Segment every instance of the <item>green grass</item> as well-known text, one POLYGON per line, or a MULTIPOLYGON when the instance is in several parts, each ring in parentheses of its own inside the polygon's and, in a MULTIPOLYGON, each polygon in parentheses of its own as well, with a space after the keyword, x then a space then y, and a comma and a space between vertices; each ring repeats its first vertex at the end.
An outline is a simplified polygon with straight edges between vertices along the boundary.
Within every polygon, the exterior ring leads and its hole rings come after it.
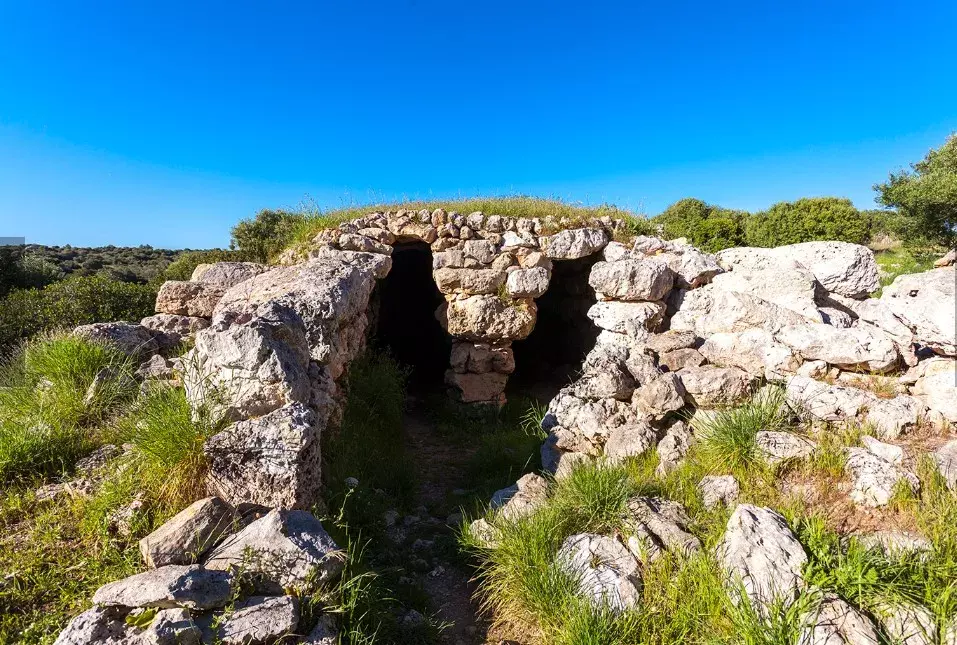
POLYGON ((785 402, 783 390, 778 387, 768 387, 741 405, 716 411, 712 414, 700 416, 692 421, 695 433, 702 438, 698 454, 713 470, 725 468, 733 474, 743 474, 758 465, 755 449, 756 433, 760 431, 777 431, 789 429, 793 416, 785 402))
MULTIPOLYGON (((902 247, 894 249, 875 253, 875 258, 881 273, 880 282, 882 288, 890 284, 900 275, 924 272, 933 268, 933 263, 946 252, 946 249, 934 247, 923 247, 917 248, 902 247)), ((874 296, 878 298, 881 292, 879 290, 874 296)))
POLYGON ((0 481, 32 480, 36 476, 54 475, 69 469, 77 459, 98 444, 97 426, 136 395, 137 386, 132 377, 133 365, 128 357, 103 344, 70 336, 54 335, 39 338, 25 345, 0 368, 0 481), (98 374, 102 374, 95 388, 90 389, 98 374))
POLYGON ((624 240, 639 234, 650 234, 653 228, 644 215, 610 205, 588 206, 570 203, 561 200, 519 195, 495 197, 481 197, 445 200, 413 200, 402 202, 369 204, 324 211, 313 204, 302 205, 292 214, 293 220, 283 232, 283 246, 287 248, 307 244, 318 232, 375 212, 403 209, 413 211, 441 208, 449 212, 456 211, 464 215, 479 211, 487 215, 497 215, 516 218, 537 218, 550 221, 544 232, 552 233, 565 228, 573 228, 586 225, 593 219, 607 216, 625 220, 626 225, 619 235, 624 240))

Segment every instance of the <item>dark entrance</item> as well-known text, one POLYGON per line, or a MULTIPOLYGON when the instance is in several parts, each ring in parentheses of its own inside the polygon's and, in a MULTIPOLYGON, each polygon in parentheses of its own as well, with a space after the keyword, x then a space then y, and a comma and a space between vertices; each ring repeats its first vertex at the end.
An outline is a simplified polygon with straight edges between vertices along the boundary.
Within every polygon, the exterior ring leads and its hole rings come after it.
POLYGON ((526 394, 547 402, 563 387, 578 377, 585 357, 594 346, 599 330, 587 316, 587 311, 596 301, 595 293, 588 283, 588 277, 592 266, 601 258, 597 254, 589 257, 576 260, 555 261, 549 287, 546 293, 536 301, 538 312, 535 328, 528 338, 513 344, 516 370, 509 382, 509 390, 516 394, 526 394))
POLYGON ((378 286, 378 318, 375 341, 380 348, 388 350, 397 360, 411 368, 409 387, 420 391, 441 388, 444 372, 449 364, 451 339, 435 318, 435 312, 444 300, 432 277, 432 254, 429 245, 423 242, 395 244, 392 256, 393 265, 389 274, 378 286))

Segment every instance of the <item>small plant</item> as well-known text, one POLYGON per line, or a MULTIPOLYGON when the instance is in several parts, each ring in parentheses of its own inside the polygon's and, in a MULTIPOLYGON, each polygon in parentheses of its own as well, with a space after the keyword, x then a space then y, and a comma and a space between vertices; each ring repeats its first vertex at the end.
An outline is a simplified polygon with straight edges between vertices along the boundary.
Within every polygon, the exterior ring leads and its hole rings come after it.
POLYGON ((755 464, 755 440, 757 432, 767 430, 783 430, 790 426, 791 414, 785 402, 783 390, 777 386, 764 389, 744 404, 693 419, 692 424, 703 440, 699 455, 712 470, 722 470, 741 473, 755 464))

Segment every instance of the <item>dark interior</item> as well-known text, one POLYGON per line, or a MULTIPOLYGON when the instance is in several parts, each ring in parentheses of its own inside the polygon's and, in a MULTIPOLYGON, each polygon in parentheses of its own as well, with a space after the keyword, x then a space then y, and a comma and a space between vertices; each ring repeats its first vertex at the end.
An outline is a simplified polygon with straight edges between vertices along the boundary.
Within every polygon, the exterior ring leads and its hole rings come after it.
POLYGON ((397 360, 411 368, 409 386, 411 390, 419 392, 441 388, 444 372, 450 361, 451 339, 435 318, 435 312, 444 300, 432 277, 432 254, 428 243, 395 244, 392 256, 393 265, 388 275, 378 286, 378 306, 375 341, 379 348, 388 350, 397 360))
POLYGON ((509 390, 516 394, 526 394, 545 401, 550 400, 559 390, 577 377, 585 357, 595 344, 599 330, 587 316, 587 311, 596 301, 595 291, 588 284, 589 269, 601 258, 593 256, 576 260, 555 261, 549 288, 543 296, 537 299, 538 315, 535 328, 528 338, 513 344, 516 366, 516 370, 509 382, 509 390))

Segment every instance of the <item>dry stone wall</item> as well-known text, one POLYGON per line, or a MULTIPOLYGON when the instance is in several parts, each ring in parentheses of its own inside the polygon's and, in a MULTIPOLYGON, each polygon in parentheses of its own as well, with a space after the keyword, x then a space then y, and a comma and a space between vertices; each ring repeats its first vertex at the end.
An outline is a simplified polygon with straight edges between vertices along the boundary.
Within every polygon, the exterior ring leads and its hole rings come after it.
MULTIPOLYGON (((852 451, 847 462, 855 503, 883 505, 901 482, 916 490, 920 483, 889 442, 923 424, 945 427, 957 423, 955 372, 953 268, 900 277, 879 299, 868 298, 879 286, 873 254, 861 246, 839 243, 812 243, 774 249, 733 249, 714 256, 682 243, 641 236, 628 245, 612 241, 617 222, 598 220, 551 234, 562 223, 435 211, 373 213, 318 234, 309 249, 287 252, 280 267, 229 262, 198 268, 190 281, 166 283, 157 299, 157 314, 137 323, 109 323, 80 327, 76 333, 110 341, 147 360, 144 374, 182 380, 193 407, 219 411, 231 424, 207 441, 210 499, 197 502, 143 541, 147 572, 103 587, 94 598, 94 608, 76 618, 57 642, 132 642, 160 638, 124 620, 145 607, 161 609, 148 629, 194 642, 259 628, 302 634, 295 595, 282 595, 310 579, 333 580, 342 568, 342 552, 308 510, 320 499, 322 435, 340 422, 348 364, 365 348, 375 283, 389 276, 395 244, 428 243, 433 251, 433 278, 445 301, 435 314, 453 341, 445 382, 462 403, 500 404, 515 361, 511 343, 528 337, 537 322, 536 300, 549 289, 555 262, 599 256, 587 279, 597 298, 587 315, 599 332, 577 378, 551 401, 543 426, 549 435, 541 449, 545 474, 561 478, 583 461, 616 461, 657 449, 661 475, 676 467, 695 440, 695 418, 746 398, 763 382, 780 382, 789 403, 815 423, 867 423, 877 436, 852 451), (269 556, 253 596, 239 599, 236 611, 225 617, 221 609, 235 593, 235 574, 250 552, 269 556), (852 382, 862 376, 888 379, 894 396, 882 398, 852 382), (174 363, 162 356, 178 343, 191 339, 195 347, 174 363)), ((700 550, 681 506, 667 500, 637 497, 628 502, 633 535, 609 536, 582 534, 567 539, 560 564, 579 573, 585 596, 623 608, 636 601, 641 572, 636 560, 668 550, 700 550)), ((760 605, 775 585, 801 589, 802 547, 777 514, 768 509, 742 505, 732 515, 720 552, 730 580, 744 581, 748 599, 760 605)), ((546 497, 547 479, 528 474, 493 498, 493 511, 513 516, 532 512, 546 497)), ((766 433, 759 440, 768 460, 798 458, 815 446, 787 433, 766 433)), ((733 478, 713 477, 699 483, 708 505, 734 504, 739 488, 733 478)), ((953 485, 957 450, 948 444, 934 456, 946 480, 953 485)), ((493 525, 479 519, 475 534, 495 540, 493 525)), ((329 623, 320 621, 322 632, 304 642, 325 642, 329 623)), ((835 598, 833 610, 855 612, 835 598)))

